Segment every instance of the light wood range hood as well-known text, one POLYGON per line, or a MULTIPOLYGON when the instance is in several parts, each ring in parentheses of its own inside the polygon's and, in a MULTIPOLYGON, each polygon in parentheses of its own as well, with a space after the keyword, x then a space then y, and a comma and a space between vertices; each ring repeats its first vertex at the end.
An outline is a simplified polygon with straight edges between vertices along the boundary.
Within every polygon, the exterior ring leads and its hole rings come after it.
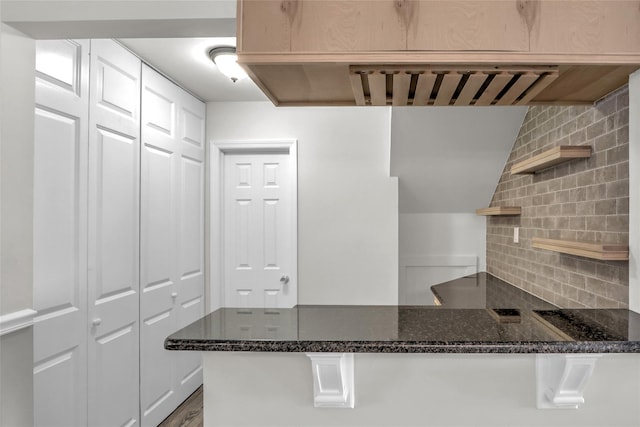
POLYGON ((640 1, 632 0, 338 0, 238 0, 238 59, 251 77, 275 105, 374 105, 429 105, 482 106, 486 105, 589 104, 628 82, 628 75, 640 68, 640 1))

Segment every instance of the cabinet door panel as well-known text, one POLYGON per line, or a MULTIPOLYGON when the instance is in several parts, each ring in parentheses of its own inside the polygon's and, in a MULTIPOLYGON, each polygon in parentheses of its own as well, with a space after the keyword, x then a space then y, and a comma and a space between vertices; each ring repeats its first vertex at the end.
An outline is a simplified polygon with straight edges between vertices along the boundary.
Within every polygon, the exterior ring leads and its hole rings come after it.
POLYGON ((496 1, 442 0, 432 1, 415 1, 407 38, 407 50, 430 50, 471 51, 489 50, 494 51, 529 51, 529 33, 526 20, 519 10, 517 1, 513 0, 496 1))
POLYGON ((539 10, 539 18, 532 30, 531 37, 531 51, 544 53, 549 52, 608 53, 640 53, 640 3, 629 1, 607 1, 603 2, 576 0, 574 1, 553 1, 541 2, 539 10))
POLYGON ((291 52, 344 52, 406 50, 406 29, 405 20, 409 18, 410 10, 408 2, 382 1, 301 1, 296 12, 296 18, 293 22, 291 30, 291 52))
POLYGON ((267 52, 278 53, 290 51, 291 25, 296 2, 283 0, 249 0, 241 2, 241 8, 238 13, 242 16, 238 24, 242 26, 238 48, 238 52, 267 52))
POLYGON ((340 0, 306 1, 302 0, 249 0, 241 2, 242 31, 239 51, 246 53, 254 52, 267 53, 298 52, 353 52, 402 50, 406 49, 407 22, 410 18, 411 2, 386 0, 382 1, 340 0))

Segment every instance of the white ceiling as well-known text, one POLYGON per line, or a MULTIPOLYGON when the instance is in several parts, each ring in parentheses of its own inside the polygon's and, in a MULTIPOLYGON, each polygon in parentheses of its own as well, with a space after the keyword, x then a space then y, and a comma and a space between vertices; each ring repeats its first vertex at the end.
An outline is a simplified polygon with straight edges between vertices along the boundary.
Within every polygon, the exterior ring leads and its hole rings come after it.
POLYGON ((119 41, 149 64, 204 101, 264 101, 268 100, 256 85, 248 78, 233 83, 230 79, 220 73, 207 54, 211 47, 225 45, 235 45, 235 37, 218 37, 214 38, 134 38, 119 39, 119 41))
POLYGON ((209 48, 218 45, 235 45, 237 0, 130 0, 124 1, 102 0, 1 0, 0 7, 2 21, 37 39, 75 38, 79 39, 102 38, 116 38, 152 66, 204 101, 263 101, 268 100, 249 78, 235 84, 220 74, 207 55, 209 48))

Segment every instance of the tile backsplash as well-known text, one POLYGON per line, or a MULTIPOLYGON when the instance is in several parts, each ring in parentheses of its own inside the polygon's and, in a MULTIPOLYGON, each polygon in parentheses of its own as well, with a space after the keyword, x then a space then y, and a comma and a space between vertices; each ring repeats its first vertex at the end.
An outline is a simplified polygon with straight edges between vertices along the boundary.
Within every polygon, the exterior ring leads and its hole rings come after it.
POLYGON ((628 87, 624 86, 592 106, 534 106, 529 109, 495 192, 490 206, 522 206, 522 214, 518 217, 487 217, 487 271, 533 294, 559 306, 569 308, 628 308, 628 261, 601 261, 532 248, 531 241, 533 237, 574 240, 602 243, 628 243, 629 207, 629 172, 628 87), (559 145, 592 145, 593 153, 589 159, 573 160, 530 175, 510 175, 510 166, 559 145), (519 243, 513 243, 514 227, 519 227, 519 243))

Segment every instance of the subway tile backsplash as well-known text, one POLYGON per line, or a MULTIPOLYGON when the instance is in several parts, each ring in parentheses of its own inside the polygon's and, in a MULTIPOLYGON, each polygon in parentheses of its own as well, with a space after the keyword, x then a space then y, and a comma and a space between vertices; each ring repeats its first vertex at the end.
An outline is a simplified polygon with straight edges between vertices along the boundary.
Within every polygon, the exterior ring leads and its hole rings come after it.
POLYGON ((569 308, 628 308, 628 261, 601 261, 532 248, 530 240, 534 237, 628 244, 629 213, 628 112, 628 88, 624 86, 592 106, 536 106, 530 107, 496 189, 490 206, 522 206, 522 214, 518 217, 487 217, 487 271, 533 294, 559 306, 569 308), (585 144, 593 146, 592 158, 573 160, 531 175, 510 175, 512 165, 556 146, 585 144), (513 227, 520 227, 519 243, 513 243, 513 227))

